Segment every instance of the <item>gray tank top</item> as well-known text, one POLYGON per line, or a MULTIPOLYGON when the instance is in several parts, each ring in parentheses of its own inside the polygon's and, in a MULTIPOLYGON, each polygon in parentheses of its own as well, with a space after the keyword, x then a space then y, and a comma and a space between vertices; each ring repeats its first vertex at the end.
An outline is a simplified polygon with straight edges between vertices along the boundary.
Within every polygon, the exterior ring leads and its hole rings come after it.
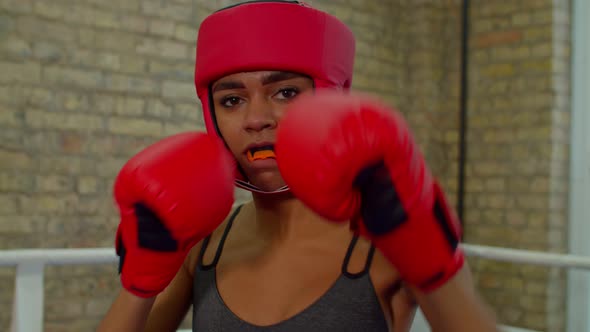
POLYGON ((364 269, 358 273, 351 273, 347 271, 349 260, 358 238, 356 236, 352 239, 342 266, 342 273, 334 284, 315 302, 293 317, 270 326, 259 326, 251 324, 241 319, 226 306, 217 289, 216 276, 216 266, 220 258, 224 243, 234 220, 240 209, 239 207, 232 215, 224 232, 212 263, 208 265, 202 264, 204 254, 208 245, 210 237, 204 240, 195 274, 193 300, 193 332, 259 331, 272 332, 325 332, 336 331, 340 332, 381 331, 389 331, 388 326, 373 285, 368 273, 374 252, 374 246, 369 252, 364 269))

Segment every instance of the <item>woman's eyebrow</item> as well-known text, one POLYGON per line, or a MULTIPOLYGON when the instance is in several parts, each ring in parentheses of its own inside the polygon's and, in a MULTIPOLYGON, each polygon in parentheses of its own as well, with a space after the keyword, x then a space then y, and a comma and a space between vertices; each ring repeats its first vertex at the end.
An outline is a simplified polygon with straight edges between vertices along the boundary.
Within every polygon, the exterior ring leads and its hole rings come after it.
MULTIPOLYGON (((261 78, 262 85, 266 85, 278 82, 295 78, 302 77, 302 75, 295 73, 283 71, 274 71, 276 72, 271 72, 261 78)), ((244 84, 239 81, 225 81, 217 83, 213 87, 212 92, 216 92, 224 90, 239 89, 245 88, 244 84)))
POLYGON ((240 82, 236 81, 227 81, 225 82, 221 82, 213 86, 212 92, 215 92, 223 90, 240 89, 245 88, 244 84, 240 82))

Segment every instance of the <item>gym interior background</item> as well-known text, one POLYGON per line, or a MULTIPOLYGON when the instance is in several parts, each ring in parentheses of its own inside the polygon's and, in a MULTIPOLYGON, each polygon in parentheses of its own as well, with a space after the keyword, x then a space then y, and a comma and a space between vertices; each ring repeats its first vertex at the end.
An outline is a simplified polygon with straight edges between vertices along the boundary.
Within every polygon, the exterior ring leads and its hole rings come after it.
MULTIPOLYGON (((588 203, 582 203, 583 193, 589 193, 590 118, 586 115, 588 88, 576 90, 576 82, 589 82, 588 61, 575 56, 576 50, 588 56, 588 43, 575 34, 589 36, 589 25, 575 20, 581 9, 590 14, 585 0, 470 0, 316 0, 308 2, 333 14, 348 23, 358 38, 354 88, 377 94, 406 115, 431 166, 463 217, 466 243, 552 252, 590 254, 582 235, 588 234, 588 203)), ((197 30, 202 19, 216 9, 239 1, 171 0, 0 0, 0 249, 112 247, 118 221, 111 194, 113 180, 122 164, 141 148, 165 136, 183 131, 205 129, 192 81, 197 30)), ((504 324, 542 331, 588 331, 588 273, 572 276, 562 269, 470 259, 478 288, 504 324)), ((47 267, 45 281, 45 331, 93 331, 120 287, 115 265, 47 267)), ((0 271, 0 331, 8 330, 14 291, 15 269, 3 267, 0 271)), ((247 199, 248 193, 238 192, 239 200, 247 199)))

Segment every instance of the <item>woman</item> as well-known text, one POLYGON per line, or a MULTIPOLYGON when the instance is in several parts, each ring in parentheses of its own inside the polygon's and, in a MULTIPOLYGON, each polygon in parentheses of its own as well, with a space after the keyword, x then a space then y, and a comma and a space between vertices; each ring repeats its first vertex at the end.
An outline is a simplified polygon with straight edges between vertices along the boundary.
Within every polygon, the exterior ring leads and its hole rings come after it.
MULTIPOLYGON (((409 331, 417 303, 435 331, 496 331, 494 319, 475 292, 461 253, 455 244, 449 252, 442 248, 436 259, 394 249, 390 234, 396 234, 394 243, 408 243, 407 248, 419 249, 422 234, 435 234, 426 239, 443 239, 438 227, 411 222, 419 230, 408 237, 383 226, 382 219, 391 202, 385 208, 372 204, 392 193, 374 185, 377 172, 374 167, 358 176, 364 204, 359 210, 365 221, 331 222, 343 216, 331 209, 325 198, 324 184, 312 185, 297 169, 317 174, 319 167, 297 151, 297 130, 304 130, 306 118, 281 123, 287 112, 306 116, 311 127, 313 111, 333 122, 337 102, 322 108, 312 99, 294 108, 298 101, 321 90, 348 91, 352 82, 354 38, 350 30, 335 18, 297 1, 253 1, 217 11, 202 23, 198 37, 195 81, 209 135, 186 134, 167 139, 143 151, 124 167, 116 182, 115 195, 120 206, 122 219, 117 238, 117 248, 121 259, 123 288, 101 324, 99 331, 175 331, 193 304, 193 330, 199 331, 409 331), (253 200, 235 209, 225 218, 231 204, 232 161, 236 161, 236 186, 252 191, 253 200), (434 278, 422 272, 444 260, 446 270, 434 278), (210 142, 211 135, 220 138, 227 150, 210 142)), ((314 154, 315 142, 311 140, 304 153, 314 154)), ((338 143, 327 140, 321 143, 338 147, 338 143)), ((342 95, 343 104, 355 101, 342 95)), ((327 172, 342 166, 332 165, 327 172)))

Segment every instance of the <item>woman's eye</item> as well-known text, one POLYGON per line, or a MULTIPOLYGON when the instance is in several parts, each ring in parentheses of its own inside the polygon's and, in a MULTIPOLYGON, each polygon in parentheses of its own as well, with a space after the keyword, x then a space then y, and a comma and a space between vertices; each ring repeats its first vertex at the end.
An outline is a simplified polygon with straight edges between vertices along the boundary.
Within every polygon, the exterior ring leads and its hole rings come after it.
POLYGON ((231 96, 230 97, 226 97, 221 100, 220 103, 222 106, 227 107, 232 107, 237 105, 241 103, 241 99, 239 97, 231 96))
POLYGON ((280 99, 289 99, 293 98, 298 95, 298 90, 294 88, 286 88, 279 90, 279 91, 276 96, 280 99))

